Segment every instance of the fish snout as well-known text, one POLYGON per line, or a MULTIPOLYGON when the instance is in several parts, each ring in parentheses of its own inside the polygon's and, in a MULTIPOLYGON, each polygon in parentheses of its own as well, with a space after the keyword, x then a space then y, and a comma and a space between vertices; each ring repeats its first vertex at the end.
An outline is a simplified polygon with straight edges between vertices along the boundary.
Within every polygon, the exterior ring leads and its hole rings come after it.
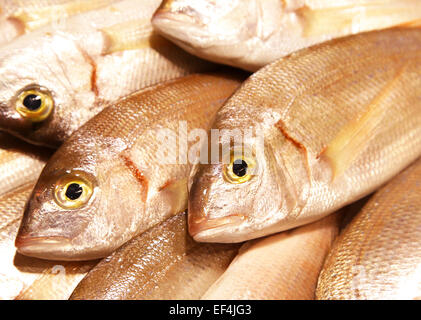
POLYGON ((15 110, 10 109, 7 105, 0 104, 0 131, 3 131, 30 143, 36 145, 58 148, 67 136, 65 132, 56 127, 48 129, 47 120, 42 122, 33 122, 23 117, 15 110))
POLYGON ((71 241, 67 234, 56 234, 57 232, 54 228, 50 228, 50 223, 46 222, 39 218, 42 214, 39 213, 39 208, 41 201, 36 196, 32 196, 25 208, 23 216, 15 241, 15 246, 18 252, 24 255, 44 259, 52 259, 56 257, 60 257, 66 248, 69 248, 71 241))
POLYGON ((246 220, 246 216, 238 213, 229 213, 224 210, 224 206, 214 205, 218 202, 212 199, 212 187, 218 178, 213 174, 203 174, 203 172, 198 172, 194 179, 189 191, 188 210, 188 227, 190 235, 197 241, 212 242, 225 242, 223 239, 228 229, 232 229, 241 225, 246 220))
POLYGON ((197 211, 188 211, 188 227, 190 235, 197 241, 202 242, 232 242, 230 241, 224 241, 225 235, 229 235, 228 228, 234 228, 242 224, 245 220, 245 216, 240 214, 235 214, 228 216, 216 218, 209 218, 203 215, 198 214, 197 211))
POLYGON ((157 10, 153 16, 152 20, 154 24, 155 25, 160 26, 162 21, 162 25, 167 26, 167 25, 171 25, 171 23, 183 25, 184 24, 192 24, 201 23, 201 21, 196 14, 190 14, 187 12, 182 12, 167 10, 157 10))
POLYGON ((17 111, 12 109, 6 104, 0 103, 0 130, 7 132, 17 137, 25 139, 25 135, 33 131, 33 123, 23 118, 17 111))
POLYGON ((151 21, 154 27, 161 32, 180 40, 180 33, 188 35, 192 28, 197 31, 201 26, 205 26, 204 17, 201 13, 190 6, 178 6, 170 0, 171 1, 164 1, 162 4, 154 14, 151 21))
POLYGON ((41 236, 26 234, 19 232, 16 238, 15 243, 18 252, 24 255, 39 258, 43 258, 50 259, 56 256, 60 255, 64 248, 70 245, 70 239, 64 237, 48 236, 41 236))

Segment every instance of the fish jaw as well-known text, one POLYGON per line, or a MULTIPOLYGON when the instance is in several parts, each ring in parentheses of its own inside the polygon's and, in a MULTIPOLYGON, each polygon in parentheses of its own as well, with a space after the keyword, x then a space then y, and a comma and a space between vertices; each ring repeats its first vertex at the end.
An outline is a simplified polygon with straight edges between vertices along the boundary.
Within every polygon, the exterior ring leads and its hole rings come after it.
POLYGON ((201 47, 203 48, 207 46, 208 41, 206 40, 208 33, 200 30, 204 27, 203 24, 193 17, 186 14, 157 11, 152 18, 152 24, 155 29, 175 43, 184 49, 191 52, 193 51, 195 46, 201 47), (195 45, 192 45, 188 42, 191 42, 195 45))
POLYGON ((21 138, 20 132, 28 132, 30 129, 30 123, 26 121, 21 117, 17 111, 12 109, 8 104, 0 103, 0 126, 1 130, 9 133, 20 138, 21 138))
POLYGON ((9 134, 34 145, 42 146, 51 148, 55 148, 59 146, 63 140, 62 141, 63 132, 57 131, 55 135, 51 135, 49 131, 43 130, 40 125, 38 129, 38 125, 24 119, 18 114, 10 113, 6 111, 0 107, 0 131, 6 132, 9 134))
MULTIPOLYGON (((209 242, 230 243, 241 242, 250 239, 250 227, 249 220, 246 215, 241 212, 241 210, 229 213, 225 203, 218 201, 218 194, 214 195, 213 191, 214 189, 213 184, 218 178, 206 173, 204 175, 202 169, 207 170, 202 167, 197 174, 198 175, 193 183, 190 187, 189 193, 188 210, 188 227, 190 235, 197 241, 202 242, 209 242)), ((212 168, 208 167, 213 172, 219 172, 220 166, 218 165, 212 168)))
POLYGON ((19 233, 15 241, 15 245, 18 252, 24 255, 43 259, 47 254, 50 259, 56 257, 61 259, 64 251, 66 251, 67 247, 71 246, 70 239, 62 237, 57 237, 53 236, 49 237, 24 235, 24 234, 19 233))
MULTIPOLYGON (((176 7, 172 8, 163 6, 156 11, 151 20, 154 29, 188 52, 205 59, 215 62, 220 62, 220 55, 224 56, 224 48, 229 47, 242 47, 247 40, 242 33, 243 27, 233 30, 230 25, 226 26, 221 20, 224 16, 214 15, 208 12, 190 7, 180 9, 176 7)), ((238 54, 231 53, 234 58, 239 58, 238 54)))
POLYGON ((24 235, 19 233, 15 241, 15 245, 19 253, 26 256, 47 260, 76 261, 81 261, 92 260, 104 257, 110 252, 102 249, 88 249, 82 250, 77 246, 73 246, 71 239, 57 236, 38 236, 24 235))
POLYGON ((233 239, 233 235, 238 234, 234 230, 239 228, 239 226, 245 221, 245 216, 241 215, 235 215, 213 219, 209 219, 205 217, 189 212, 188 225, 190 234, 196 241, 201 242, 216 242, 225 243, 240 242, 244 240, 240 237, 234 237, 233 239), (228 233, 228 237, 224 236, 228 233), (227 231, 229 230, 233 232, 227 231))

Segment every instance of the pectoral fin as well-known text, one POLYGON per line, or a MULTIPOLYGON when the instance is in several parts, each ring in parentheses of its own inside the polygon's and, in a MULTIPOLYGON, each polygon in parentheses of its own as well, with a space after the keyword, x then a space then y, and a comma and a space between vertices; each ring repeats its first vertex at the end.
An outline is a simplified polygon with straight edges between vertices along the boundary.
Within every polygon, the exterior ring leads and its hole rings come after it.
POLYGON ((109 54, 121 51, 148 48, 156 48, 165 45, 169 45, 168 41, 154 32, 151 24, 149 20, 137 20, 135 21, 130 21, 118 24, 101 30, 106 36, 108 44, 103 54, 109 54))
POLYGON ((416 28, 421 27, 421 19, 419 20, 413 21, 400 25, 400 27, 412 28, 416 28))
POLYGON ((376 131, 381 125, 381 123, 384 118, 387 108, 385 100, 390 94, 396 84, 399 80, 402 73, 407 66, 404 65, 392 80, 388 82, 378 95, 372 100, 363 113, 359 115, 356 119, 348 123, 320 154, 319 158, 326 161, 332 166, 333 172, 332 180, 341 175, 348 169, 353 162, 364 150, 373 136, 375 135, 376 131))
POLYGON ((164 193, 167 199, 170 204, 174 214, 179 213, 187 209, 188 190, 187 185, 187 178, 182 179, 174 181, 169 181, 162 186, 159 191, 164 193))
POLYGON ((101 8, 111 4, 114 0, 92 0, 88 1, 84 0, 77 0, 73 1, 67 1, 62 4, 49 5, 43 6, 42 5, 38 8, 30 7, 28 8, 24 6, 10 17, 15 19, 24 25, 27 31, 31 31, 51 22, 66 18, 73 15, 101 8))
POLYGON ((377 1, 367 0, 357 1, 355 5, 337 6, 331 6, 324 8, 317 8, 313 9, 307 6, 302 8, 297 11, 297 15, 302 19, 304 28, 304 37, 322 36, 324 35, 333 37, 342 35, 353 34, 366 31, 402 25, 408 25, 421 19, 421 2, 418 0, 379 0, 377 1))

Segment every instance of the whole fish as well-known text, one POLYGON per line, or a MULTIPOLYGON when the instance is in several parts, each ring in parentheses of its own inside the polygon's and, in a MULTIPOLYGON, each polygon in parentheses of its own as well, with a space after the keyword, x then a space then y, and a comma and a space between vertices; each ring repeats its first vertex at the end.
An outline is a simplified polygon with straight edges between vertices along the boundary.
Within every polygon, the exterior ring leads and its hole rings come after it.
POLYGON ((368 202, 335 242, 332 250, 329 254, 319 278, 317 290, 317 299, 413 299, 421 297, 421 187, 420 183, 421 175, 421 159, 416 162, 379 190, 368 202))
POLYGON ((124 0, 104 8, 72 16, 60 26, 48 25, 18 38, 0 49, 0 128, 33 143, 51 146, 58 146, 75 130, 103 109, 109 102, 113 102, 139 89, 162 81, 213 68, 211 64, 191 56, 168 41, 153 33, 150 21, 152 15, 160 0, 124 0))
POLYGON ((72 15, 100 8, 118 1, 116 0, 28 0, 0 0, 0 45, 4 44, 23 34, 34 30, 49 23, 62 23, 64 19, 72 15))
POLYGON ((70 298, 75 300, 138 299, 199 299, 210 286, 225 270, 238 251, 239 245, 225 244, 202 244, 196 242, 188 235, 186 213, 181 213, 152 228, 125 244, 110 256, 104 259, 94 268, 88 274, 77 286, 70 298))
POLYGON ((185 210, 187 206, 187 181, 191 161, 195 161, 197 145, 201 144, 202 137, 186 130, 200 129, 206 133, 217 110, 238 87, 244 76, 230 72, 226 74, 196 74, 150 87, 135 93, 104 110, 72 135, 52 157, 42 172, 26 209, 16 243, 19 252, 31 256, 48 259, 73 260, 93 259, 106 256, 135 236, 173 215, 185 210), (183 159, 189 152, 189 159, 183 159))
POLYGON ((286 1, 274 0, 165 0, 154 16, 152 22, 155 29, 187 51, 205 59, 253 71, 295 51, 329 40, 362 32, 377 30, 400 25, 418 25, 421 18, 421 2, 417 0, 343 0, 339 1, 323 0, 290 0, 286 1))
POLYGON ((279 233, 265 238, 247 242, 242 246, 239 253, 222 276, 213 284, 203 296, 202 299, 217 300, 242 300, 246 299, 261 300, 266 299, 275 300, 305 300, 314 299, 317 280, 325 258, 338 231, 339 215, 335 213, 319 221, 292 230, 279 233))
POLYGON ((314 221, 372 192, 421 155, 421 29, 390 29, 346 37, 306 49, 272 64, 253 74, 219 110, 212 126, 213 131, 219 130, 218 140, 210 141, 214 150, 222 149, 222 160, 215 151, 212 164, 201 163, 194 168, 195 176, 190 187, 189 204, 189 230, 195 240, 214 242, 238 242, 267 235, 314 221))
POLYGON ((38 147, 25 143, 18 139, 5 133, 0 133, 0 195, 4 194, 26 183, 31 180, 36 180, 41 172, 47 160, 52 154, 51 150, 49 149, 38 147))
POLYGON ((83 262, 70 262, 48 261, 23 256, 17 253, 14 244, 15 239, 23 213, 24 206, 35 184, 35 180, 28 179, 25 184, 14 190, 4 195, 0 196, 0 254, 1 258, 0 265, 0 300, 19 299, 67 299, 77 284, 97 261, 83 262))

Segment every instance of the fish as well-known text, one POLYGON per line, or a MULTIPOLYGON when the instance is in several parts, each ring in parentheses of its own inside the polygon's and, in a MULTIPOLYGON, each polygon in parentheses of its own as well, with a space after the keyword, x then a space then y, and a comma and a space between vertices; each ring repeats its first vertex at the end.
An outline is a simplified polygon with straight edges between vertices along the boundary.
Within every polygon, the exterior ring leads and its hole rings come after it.
POLYGON ((316 222, 260 239, 249 241, 242 245, 239 253, 219 279, 210 287, 201 298, 206 300, 314 300, 318 276, 322 268, 324 260, 338 232, 339 223, 341 216, 339 212, 330 215, 316 222))
POLYGON ((0 131, 0 196, 24 184, 29 180, 36 180, 41 172, 48 159, 52 154, 51 149, 33 146, 0 131))
POLYGON ((8 0, 2 0, 0 3, 0 45, 4 44, 11 41, 19 36, 32 31, 45 25, 51 23, 62 23, 64 19, 76 14, 101 8, 116 2, 116 0, 35 0, 31 1, 23 0, 12 1, 8 0))
POLYGON ((68 299, 77 284, 83 277, 98 261, 78 262, 47 261, 23 256, 16 252, 14 242, 22 217, 25 204, 32 191, 35 184, 36 180, 28 178, 24 184, 9 192, 0 196, 0 254, 1 258, 0 267, 0 300, 45 299, 68 299))
POLYGON ((162 83, 139 91, 108 107, 75 132, 52 156, 43 170, 28 203, 16 241, 18 253, 43 259, 74 260, 86 260, 106 257, 129 240, 171 216, 184 211, 187 206, 187 182, 192 162, 197 161, 198 150, 216 112, 225 101, 239 86, 246 75, 230 70, 214 74, 196 74, 162 83))
POLYGON ((193 73, 214 70, 215 65, 192 56, 153 32, 150 20, 154 11, 160 4, 160 0, 123 0, 98 10, 94 10, 72 16, 59 25, 47 25, 20 37, 0 48, 0 130, 5 131, 31 143, 56 148, 83 124, 110 104, 129 94, 147 86, 193 73))
POLYGON ((170 218, 128 242, 109 256, 105 258, 85 276, 72 293, 69 300, 148 300, 199 299, 210 286, 226 269, 237 253, 240 245, 236 244, 209 244, 196 242, 188 235, 187 226, 187 214, 183 212, 170 218))
POLYGON ((404 28, 378 31, 333 40, 298 52, 287 58, 278 60, 250 76, 219 110, 211 127, 216 133, 209 143, 214 150, 211 162, 196 164, 192 169, 192 177, 189 181, 189 232, 196 241, 213 242, 240 242, 286 230, 315 221, 373 192, 421 155, 421 30, 404 28))
POLYGON ((294 52, 307 47, 340 37, 397 26, 415 27, 420 25, 421 13, 421 3, 417 0, 364 0, 360 1, 350 0, 337 1, 323 0, 290 0, 286 1, 272 0, 164 0, 152 19, 152 24, 157 31, 187 51, 202 58, 255 72, 262 67, 294 52))
POLYGON ((318 281, 316 295, 318 299, 389 300, 402 300, 413 299, 421 297, 421 256, 420 252, 421 238, 421 204, 420 197, 421 159, 418 159, 410 166, 377 191, 336 240, 326 260, 318 281))

